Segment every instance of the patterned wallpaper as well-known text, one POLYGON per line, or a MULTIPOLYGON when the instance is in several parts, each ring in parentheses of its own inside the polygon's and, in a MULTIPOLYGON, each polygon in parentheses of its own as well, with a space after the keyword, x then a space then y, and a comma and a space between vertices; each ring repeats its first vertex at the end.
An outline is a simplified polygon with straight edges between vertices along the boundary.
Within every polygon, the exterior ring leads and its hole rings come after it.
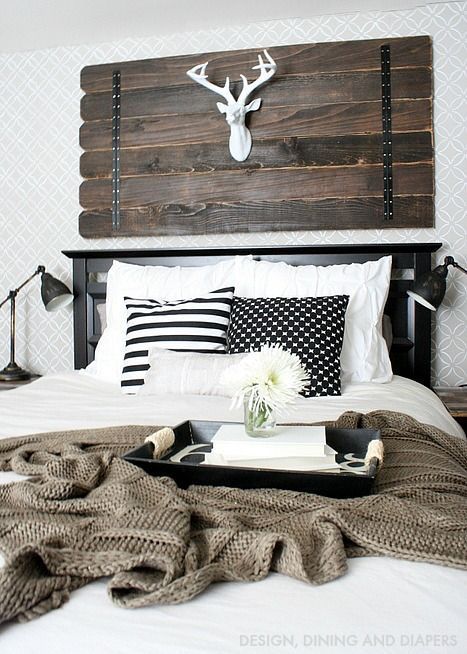
MULTIPOLYGON (((293 19, 232 26, 212 31, 174 34, 160 39, 126 39, 120 42, 89 46, 65 47, 0 56, 0 236, 2 243, 0 270, 0 297, 19 284, 41 263, 53 274, 71 285, 71 264, 60 253, 61 249, 178 246, 196 245, 203 246, 253 244, 304 244, 366 242, 442 241, 444 245, 438 259, 449 252, 465 265, 467 261, 466 120, 467 2, 437 4, 406 11, 324 16, 307 20, 293 19), (247 235, 235 234, 223 236, 85 240, 78 236, 79 131, 80 69, 89 64, 219 50, 286 44, 415 35, 430 34, 434 41, 436 221, 435 229, 348 231, 282 232, 247 235)), ((18 332, 17 361, 40 374, 72 368, 72 319, 70 307, 51 314, 46 313, 40 301, 39 284, 37 278, 21 295, 18 301, 18 332)), ((467 381, 467 354, 465 326, 467 322, 467 278, 457 270, 449 275, 447 297, 436 317, 433 375, 435 383, 456 384, 467 381)), ((3 306, 0 324, 0 365, 8 361, 8 311, 3 306)))

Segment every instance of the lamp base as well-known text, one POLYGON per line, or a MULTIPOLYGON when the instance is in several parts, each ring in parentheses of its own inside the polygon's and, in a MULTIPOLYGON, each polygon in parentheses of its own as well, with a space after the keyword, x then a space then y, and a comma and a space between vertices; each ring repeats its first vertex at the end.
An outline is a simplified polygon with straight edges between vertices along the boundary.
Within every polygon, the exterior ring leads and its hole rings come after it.
POLYGON ((12 382, 16 381, 27 380, 31 378, 31 373, 23 369, 13 362, 11 362, 2 370, 0 370, 0 381, 5 382, 12 382))

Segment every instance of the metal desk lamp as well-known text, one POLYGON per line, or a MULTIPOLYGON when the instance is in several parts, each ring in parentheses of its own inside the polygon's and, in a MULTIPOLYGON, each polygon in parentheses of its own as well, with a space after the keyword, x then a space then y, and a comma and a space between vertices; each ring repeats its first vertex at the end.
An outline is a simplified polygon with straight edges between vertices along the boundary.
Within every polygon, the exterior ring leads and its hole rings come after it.
POLYGON ((19 292, 25 286, 37 275, 41 274, 41 295, 44 306, 47 311, 54 311, 72 302, 74 298, 72 293, 65 284, 45 271, 45 266, 38 266, 37 270, 16 289, 10 291, 8 295, 0 304, 0 308, 9 301, 10 303, 10 361, 7 366, 0 371, 0 381, 17 381, 30 379, 32 375, 29 371, 23 369, 15 363, 15 335, 16 327, 15 308, 16 298, 19 292))
POLYGON ((451 255, 444 258, 444 264, 435 267, 433 271, 423 274, 419 279, 415 281, 411 290, 407 291, 407 294, 419 303, 434 312, 440 305, 445 295, 446 289, 446 280, 449 266, 456 268, 467 274, 467 270, 458 264, 451 255))

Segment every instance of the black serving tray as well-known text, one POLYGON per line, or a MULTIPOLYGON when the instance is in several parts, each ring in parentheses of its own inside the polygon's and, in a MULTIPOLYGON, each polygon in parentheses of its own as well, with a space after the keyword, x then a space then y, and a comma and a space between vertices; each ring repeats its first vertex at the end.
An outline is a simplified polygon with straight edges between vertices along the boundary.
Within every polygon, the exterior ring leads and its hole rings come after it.
MULTIPOLYGON (((329 472, 310 472, 285 470, 204 465, 186 461, 176 462, 168 460, 189 445, 200 444, 209 444, 222 423, 211 421, 186 421, 174 427, 175 439, 173 447, 160 459, 152 459, 153 445, 146 442, 124 455, 124 459, 138 466, 153 476, 168 476, 174 479, 179 487, 186 488, 191 484, 236 487, 244 489, 261 488, 275 488, 314 493, 330 497, 341 498, 356 497, 370 494, 378 466, 375 458, 365 473, 356 473, 349 471, 329 472)), ((370 440, 380 439, 380 430, 364 429, 338 429, 326 427, 326 442, 339 453, 335 456, 338 462, 350 453, 359 458, 364 458, 370 440)))

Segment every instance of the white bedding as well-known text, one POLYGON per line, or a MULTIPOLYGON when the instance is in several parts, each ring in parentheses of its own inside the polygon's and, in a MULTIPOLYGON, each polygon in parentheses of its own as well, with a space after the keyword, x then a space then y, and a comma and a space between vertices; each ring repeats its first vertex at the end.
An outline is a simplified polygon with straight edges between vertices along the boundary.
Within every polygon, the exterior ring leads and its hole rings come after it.
MULTIPOLYGON (((13 390, 0 393, 0 438, 47 431, 126 424, 173 424, 188 419, 226 420, 233 421, 242 420, 241 409, 229 410, 230 398, 218 396, 183 395, 147 396, 139 395, 131 396, 123 395, 117 386, 97 380, 85 374, 73 372, 42 377, 33 383, 13 390)), ((280 415, 280 421, 314 421, 336 419, 343 412, 350 409, 363 412, 384 409, 408 413, 420 421, 432 424, 455 435, 464 436, 463 431, 445 409, 443 404, 431 391, 417 383, 402 377, 394 376, 393 381, 385 384, 371 383, 354 383, 344 386, 342 396, 299 399, 287 414, 280 415)))
MULTIPOLYGON (((331 583, 316 588, 274 573, 259 583, 217 584, 193 601, 179 606, 146 608, 132 611, 116 608, 105 595, 105 579, 74 592, 65 606, 33 622, 0 627, 0 654, 41 654, 148 653, 175 654, 192 653, 215 654, 235 652, 362 652, 467 652, 467 634, 465 624, 467 573, 443 567, 382 557, 349 560, 349 574, 331 583)), ((174 424, 185 419, 241 420, 240 410, 229 411, 229 398, 192 396, 123 396, 116 387, 77 373, 44 377, 25 387, 0 393, 0 438, 44 431, 124 424, 174 424)), ((366 412, 378 409, 400 411, 460 437, 465 435, 431 391, 407 379, 397 377, 389 384, 362 383, 346 386, 341 397, 301 399, 284 419, 315 421, 333 419, 348 409, 366 412)), ((0 473, 0 484, 20 478, 12 473, 0 473)))

